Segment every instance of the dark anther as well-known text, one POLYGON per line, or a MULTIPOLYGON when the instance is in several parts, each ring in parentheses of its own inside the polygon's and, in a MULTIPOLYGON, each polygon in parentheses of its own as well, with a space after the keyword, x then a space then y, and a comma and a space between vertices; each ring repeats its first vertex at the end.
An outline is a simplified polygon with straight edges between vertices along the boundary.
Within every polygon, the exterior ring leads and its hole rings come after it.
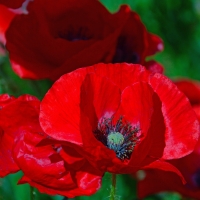
POLYGON ((140 138, 138 135, 139 131, 139 127, 133 127, 127 122, 123 122, 123 118, 121 116, 116 123, 115 126, 112 122, 112 118, 107 118, 109 119, 104 118, 98 123, 98 127, 97 128, 94 132, 95 137, 106 146, 110 149, 114 150, 116 154, 117 157, 122 160, 126 159, 130 159, 131 153, 133 152, 134 148, 138 142, 139 142, 140 138))

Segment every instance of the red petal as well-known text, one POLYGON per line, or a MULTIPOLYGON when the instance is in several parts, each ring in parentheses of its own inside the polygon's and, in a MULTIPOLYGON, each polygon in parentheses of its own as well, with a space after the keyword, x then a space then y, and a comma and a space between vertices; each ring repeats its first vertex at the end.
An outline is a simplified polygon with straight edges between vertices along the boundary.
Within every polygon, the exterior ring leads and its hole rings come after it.
POLYGON ((155 54, 155 53, 163 50, 164 48, 163 42, 161 38, 156 35, 152 34, 148 34, 148 50, 147 55, 149 56, 155 54))
POLYGON ((0 107, 1 109, 9 103, 13 101, 15 98, 16 100, 16 98, 7 94, 4 94, 0 95, 0 107))
POLYGON ((37 134, 42 131, 34 128, 23 127, 20 131, 22 136, 17 138, 19 139, 15 141, 14 156, 15 160, 25 175, 34 182, 38 184, 46 187, 50 194, 58 194, 59 191, 70 189, 76 187, 76 185, 73 180, 69 172, 67 172, 64 166, 64 162, 57 153, 58 161, 54 163, 48 158, 57 152, 53 150, 51 145, 46 146, 42 147, 36 147, 36 145, 44 138, 41 134, 37 134))
MULTIPOLYGON (((52 145, 40 146, 36 145, 45 138, 40 134, 41 130, 33 128, 23 127, 20 131, 23 135, 16 142, 14 152, 15 159, 18 164, 23 172, 25 176, 21 179, 19 183, 25 183, 27 182, 31 185, 37 188, 40 192, 44 192, 53 195, 58 194, 72 198, 72 197, 82 195, 91 195, 99 189, 101 185, 101 179, 102 173, 91 167, 89 163, 85 161, 85 163, 79 166, 78 172, 76 169, 70 169, 68 164, 64 162, 58 153, 56 153, 60 151, 53 150, 52 145)), ((72 148, 68 147, 66 152, 72 151, 72 148)))
POLYGON ((161 103, 157 96, 153 91, 149 84, 144 82, 140 82, 132 85, 133 86, 128 87, 123 91, 122 96, 122 100, 121 104, 120 111, 127 121, 131 122, 132 125, 136 127, 138 126, 141 132, 140 131, 141 136, 139 144, 135 148, 132 154, 130 162, 130 166, 137 166, 138 170, 142 166, 162 156, 163 151, 164 147, 164 139, 165 127, 163 121, 163 117, 161 111, 161 103), (134 161, 137 160, 137 162, 134 161))
POLYGON ((150 121, 153 111, 153 106, 152 97, 154 92, 153 91, 149 84, 144 82, 139 82, 125 88, 122 93, 121 102, 118 115, 117 117, 118 119, 120 115, 124 116, 127 121, 130 122, 133 127, 138 127, 141 131, 142 133, 146 135, 148 130, 150 126, 150 121))
POLYGON ((126 87, 131 85, 135 83, 136 82, 143 81, 147 81, 149 77, 149 73, 150 74, 143 66, 135 64, 120 63, 114 64, 100 64, 102 63, 93 66, 95 73, 99 75, 104 76, 111 80, 122 90, 124 90, 126 87))
POLYGON ((159 73, 163 74, 164 69, 162 65, 159 63, 155 61, 151 60, 152 61, 149 61, 145 63, 144 64, 145 67, 150 71, 154 73, 159 73))
POLYGON ((16 172, 19 168, 14 161, 12 155, 12 149, 14 144, 14 140, 17 135, 16 131, 21 127, 19 126, 30 125, 38 125, 39 105, 40 103, 38 99, 29 95, 24 95, 15 100, 15 98, 5 94, 6 95, 0 95, 0 103, 1 107, 0 114, 0 129, 1 131, 0 136, 1 140, 0 151, 0 155, 2 158, 0 164, 0 176, 4 176, 10 173, 16 172))
POLYGON ((19 168, 16 164, 12 157, 12 156, 13 138, 7 134, 4 134, 3 130, 1 128, 0 137, 0 177, 3 177, 7 175, 8 174, 16 172, 20 169, 19 168))
POLYGON ((8 134, 14 138, 15 132, 20 126, 29 125, 35 124, 36 126, 38 124, 38 120, 39 110, 40 101, 35 97, 28 95, 25 95, 21 96, 17 99, 12 101, 9 99, 5 102, 10 102, 5 106, 4 106, 2 110, 0 110, 0 124, 5 133, 8 134))
POLYGON ((193 151, 194 148, 199 137, 199 123, 193 110, 192 109, 190 104, 186 98, 169 79, 165 77, 160 74, 156 74, 150 79, 150 83, 154 90, 158 95, 162 103, 162 110, 164 117, 166 128, 166 132, 165 137, 166 145, 163 156, 164 159, 170 159, 183 157, 193 151))
MULTIPOLYGON (((199 188, 199 169, 200 165, 197 161, 199 160, 199 155, 193 153, 189 155, 180 159, 174 160, 171 163, 182 173, 184 177, 187 182, 185 185, 181 182, 180 175, 178 176, 171 170, 168 171, 168 167, 164 166, 161 165, 161 169, 166 171, 156 170, 158 169, 152 170, 145 170, 144 172, 145 176, 144 179, 140 180, 138 183, 138 195, 141 199, 148 195, 160 192, 167 191, 179 192, 181 194, 186 197, 194 198, 195 199, 199 199, 200 195, 199 188)), ((160 168, 159 163, 157 163, 158 167, 159 168, 160 168)), ((155 162, 151 164, 155 165, 155 162)))
POLYGON ((143 167, 143 169, 159 169, 165 171, 176 173, 182 181, 183 184, 187 184, 186 183, 185 179, 182 174, 179 170, 178 168, 177 168, 173 165, 169 163, 162 160, 157 160, 151 163, 147 166, 143 167))
POLYGON ((14 9, 18 8, 22 6, 22 3, 26 0, 13 0, 15 1, 11 0, 0 0, 0 4, 2 4, 6 6, 14 9))
MULTIPOLYGON (((6 7, 2 5, 0 5, 0 40, 4 45, 5 43, 5 32, 9 26, 11 21, 16 14, 10 10, 6 7)), ((0 4, 1 2, 1 0, 0 0, 0 4)))
POLYGON ((177 188, 184 187, 184 186, 180 178, 173 172, 168 172, 160 170, 147 170, 143 172, 145 177, 144 178, 138 182, 137 190, 138 196, 139 199, 143 199, 145 197, 149 195, 155 194, 161 192, 165 192, 174 191, 178 192, 177 188))
POLYGON ((80 93, 81 85, 86 73, 85 68, 77 71, 67 74, 63 76, 57 81, 56 81, 52 87, 47 93, 41 103, 40 122, 41 126, 45 132, 47 134, 56 139, 60 140, 67 141, 77 144, 82 144, 82 139, 80 133, 80 93))
POLYGON ((180 91, 181 91, 187 96, 189 100, 192 105, 199 104, 200 104, 200 83, 196 81, 188 80, 184 79, 186 80, 181 80, 175 81, 175 83, 180 91))
POLYGON ((92 120, 95 118, 99 121, 96 121, 95 125, 103 118, 111 118, 118 108, 120 103, 121 93, 119 88, 111 82, 108 78, 104 77, 98 76, 95 74, 88 74, 83 82, 83 83, 81 87, 81 100, 80 105, 82 112, 92 120))

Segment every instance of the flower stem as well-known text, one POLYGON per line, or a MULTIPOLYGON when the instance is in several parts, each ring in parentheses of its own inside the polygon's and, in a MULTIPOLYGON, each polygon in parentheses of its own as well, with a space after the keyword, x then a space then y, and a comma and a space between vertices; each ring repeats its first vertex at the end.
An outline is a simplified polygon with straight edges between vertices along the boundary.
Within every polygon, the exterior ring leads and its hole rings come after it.
POLYGON ((115 200, 116 184, 116 174, 112 174, 112 182, 110 194, 110 200, 115 200))
POLYGON ((35 194, 34 189, 31 185, 30 187, 30 200, 35 200, 35 194))

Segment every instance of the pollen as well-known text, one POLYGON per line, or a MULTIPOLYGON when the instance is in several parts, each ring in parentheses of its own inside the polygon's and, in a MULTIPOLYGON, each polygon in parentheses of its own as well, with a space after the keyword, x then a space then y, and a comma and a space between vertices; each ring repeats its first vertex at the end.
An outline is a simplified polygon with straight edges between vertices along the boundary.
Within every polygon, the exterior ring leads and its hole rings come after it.
POLYGON ((124 142, 124 138, 122 134, 118 132, 113 132, 109 133, 109 134, 107 138, 107 144, 108 148, 112 149, 116 151, 118 150, 123 143, 124 142))
POLYGON ((139 127, 133 127, 130 123, 123 120, 123 117, 120 117, 117 121, 115 125, 113 123, 111 118, 105 119, 107 118, 102 119, 98 124, 97 128, 94 132, 95 137, 107 147, 115 152, 117 157, 122 160, 129 159, 130 159, 132 153, 135 147, 138 143, 140 140, 140 136, 138 136, 139 131, 139 127))

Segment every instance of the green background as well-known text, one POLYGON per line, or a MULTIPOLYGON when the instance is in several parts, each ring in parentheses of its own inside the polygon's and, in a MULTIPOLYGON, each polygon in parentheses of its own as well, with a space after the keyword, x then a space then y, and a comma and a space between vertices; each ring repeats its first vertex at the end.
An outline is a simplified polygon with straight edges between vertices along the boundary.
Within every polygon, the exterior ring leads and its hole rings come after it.
MULTIPOLYGON (((138 13, 149 31, 158 35, 164 40, 165 50, 153 57, 165 66, 165 71, 164 73, 172 79, 181 78, 188 78, 200 80, 200 0, 118 0, 100 0, 111 12, 116 12, 119 8, 121 4, 129 4, 132 9, 138 13)), ((15 75, 10 67, 9 61, 7 57, 0 57, 0 93, 8 93, 17 96, 27 93, 34 95, 41 99, 42 99, 45 93, 51 85, 51 81, 45 80, 40 81, 24 80, 20 79, 17 75, 15 75)), ((8 176, 0 180, 0 200, 30 200, 30 189, 28 185, 17 185, 17 182, 21 176, 21 172, 8 176)), ((117 195, 119 200, 136 200, 136 182, 128 175, 119 175, 117 181, 117 195)), ((74 198, 81 200, 90 200, 94 199, 99 200, 104 199, 108 199, 110 186, 110 175, 106 174, 103 179, 102 189, 94 195, 89 197, 80 197, 74 198)), ((180 195, 175 193, 161 193, 145 199, 149 200, 151 199, 176 200, 182 199, 180 195)), ((50 196, 38 193, 35 189, 35 200, 64 200, 64 197, 58 196, 50 196)))

